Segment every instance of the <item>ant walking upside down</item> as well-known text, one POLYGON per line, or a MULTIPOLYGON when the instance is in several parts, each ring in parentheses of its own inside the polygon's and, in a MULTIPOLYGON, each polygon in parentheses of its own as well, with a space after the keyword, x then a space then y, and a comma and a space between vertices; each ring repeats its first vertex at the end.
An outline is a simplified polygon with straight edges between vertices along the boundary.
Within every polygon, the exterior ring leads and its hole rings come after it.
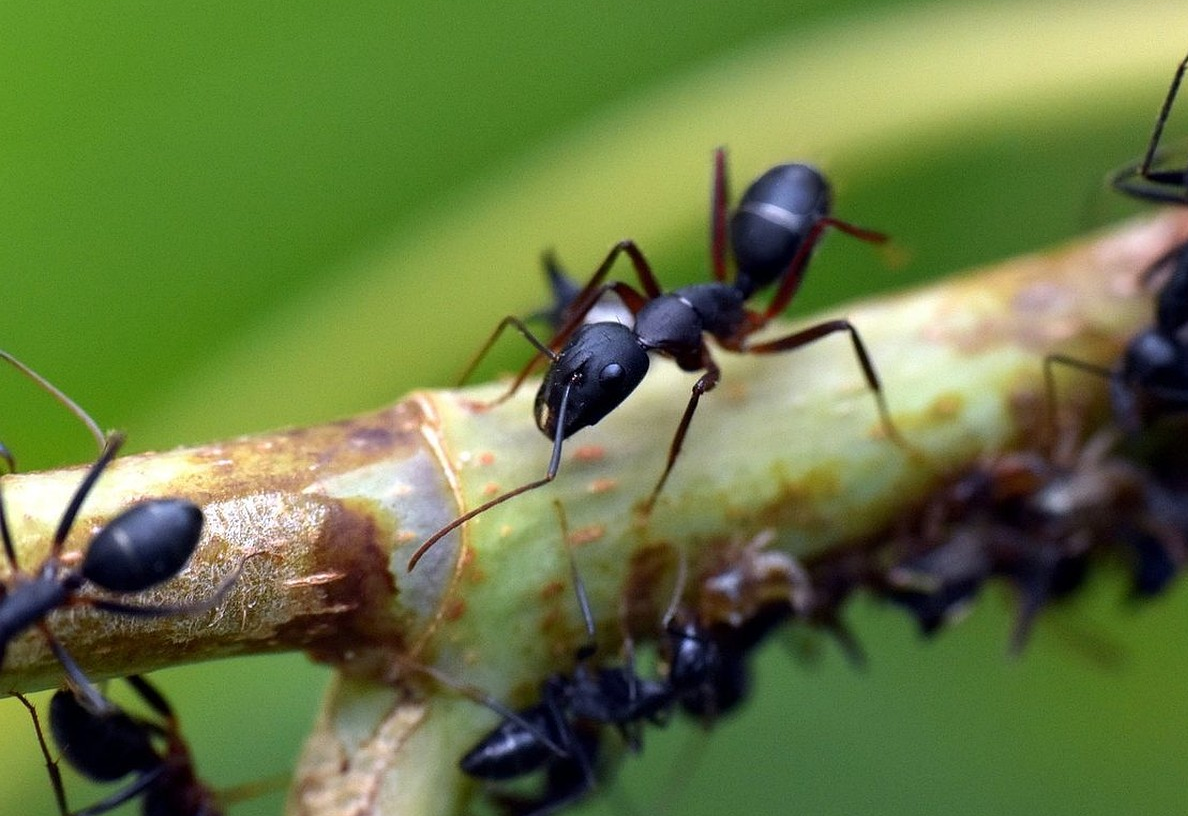
POLYGON ((708 334, 725 350, 743 354, 770 354, 794 350, 838 332, 848 333, 865 379, 874 396, 885 435, 900 446, 911 451, 892 420, 875 367, 857 329, 846 319, 828 320, 774 340, 757 343, 749 341, 791 302, 803 279, 812 252, 824 231, 830 226, 869 243, 885 243, 887 236, 832 218, 830 185, 817 169, 801 164, 783 164, 770 169, 748 187, 736 208, 730 214, 725 151, 715 151, 711 211, 711 265, 714 281, 664 292, 642 252, 631 239, 615 244, 584 288, 573 299, 555 336, 546 345, 513 315, 503 320, 463 375, 463 382, 507 327, 512 326, 539 351, 493 406, 503 402, 518 390, 543 355, 551 361, 535 400, 536 426, 554 442, 545 477, 514 488, 466 512, 430 536, 409 559, 409 571, 444 536, 471 519, 512 498, 551 482, 558 472, 564 439, 606 417, 630 395, 648 373, 650 351, 672 358, 683 371, 701 372, 672 439, 665 467, 642 509, 650 512, 677 459, 701 396, 716 387, 721 375, 707 341, 708 334), (608 291, 618 296, 635 321, 631 327, 616 321, 584 323, 587 314, 608 291), (619 255, 627 254, 643 292, 623 282, 604 283, 619 255), (774 284, 778 286, 767 308, 753 311, 745 304, 761 290, 774 284), (737 269, 733 281, 727 282, 728 250, 737 269))

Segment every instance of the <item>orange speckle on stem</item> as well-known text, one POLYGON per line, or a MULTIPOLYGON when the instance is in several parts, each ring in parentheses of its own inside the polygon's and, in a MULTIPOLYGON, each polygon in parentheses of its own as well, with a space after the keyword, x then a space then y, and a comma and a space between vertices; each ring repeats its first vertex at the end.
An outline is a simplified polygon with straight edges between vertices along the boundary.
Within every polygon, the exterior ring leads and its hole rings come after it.
POLYGON ((605 458, 606 451, 604 447, 600 445, 583 445, 577 447, 572 454, 575 461, 588 462, 598 462, 605 458))
POLYGON ((501 489, 498 483, 488 482, 481 490, 482 495, 489 496, 494 496, 501 492, 501 489))
POLYGON ((619 480, 611 478, 601 478, 590 481, 588 491, 593 494, 598 494, 607 492, 616 488, 619 480))
POLYGON ((459 620, 465 613, 467 608, 465 600, 461 598, 453 598, 448 601, 443 610, 443 619, 447 621, 452 622, 459 620))
POLYGON ((485 451, 477 456, 477 463, 482 466, 490 466, 495 462, 496 458, 493 452, 485 451))
POLYGON ((934 421, 953 421, 959 417, 964 406, 964 400, 960 394, 953 393, 939 395, 928 407, 927 414, 934 421))
POLYGON ((569 535, 569 542, 576 546, 582 546, 591 543, 600 539, 605 535, 606 531, 605 525, 590 525, 585 527, 575 530, 569 535))

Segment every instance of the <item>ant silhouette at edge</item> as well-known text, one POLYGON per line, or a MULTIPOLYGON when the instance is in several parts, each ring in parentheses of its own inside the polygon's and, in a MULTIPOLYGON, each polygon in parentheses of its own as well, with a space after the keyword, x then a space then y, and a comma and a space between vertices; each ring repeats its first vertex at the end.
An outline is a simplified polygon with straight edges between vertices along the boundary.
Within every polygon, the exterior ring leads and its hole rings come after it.
MULTIPOLYGON (((203 527, 203 511, 188 500, 173 498, 147 499, 122 511, 93 536, 78 568, 69 566, 62 550, 82 505, 124 441, 122 433, 103 434, 94 420, 79 406, 40 375, 8 353, 0 351, 0 358, 17 368, 79 418, 95 438, 102 452, 88 469, 64 511, 53 536, 50 552, 36 569, 28 572, 20 566, 0 491, 0 537, 11 570, 0 582, 0 667, 10 641, 32 627, 38 628, 66 673, 69 686, 95 714, 110 711, 112 706, 95 688, 76 661, 54 635, 45 617, 56 608, 86 605, 110 613, 134 617, 160 617, 201 613, 216 606, 237 581, 244 566, 243 562, 224 579, 208 598, 194 603, 173 605, 137 605, 110 598, 80 594, 88 582, 107 592, 118 594, 142 592, 178 575, 196 550, 203 527)), ((0 456, 10 473, 16 470, 14 457, 0 444, 0 456)))
MULTIPOLYGON (((1156 295, 1155 324, 1134 337, 1127 345, 1121 360, 1114 368, 1108 368, 1061 354, 1048 355, 1044 362, 1045 379, 1050 405, 1055 403, 1054 366, 1061 365, 1104 378, 1109 384, 1111 402, 1116 420, 1127 434, 1134 435, 1164 416, 1188 411, 1188 242, 1171 251, 1143 273, 1143 283, 1148 284, 1155 278, 1166 276, 1156 295)), ((1188 159, 1183 167, 1164 168, 1159 165, 1166 152, 1159 149, 1163 131, 1188 66, 1188 55, 1179 63, 1157 117, 1144 157, 1111 174, 1110 182, 1117 191, 1141 201, 1188 205, 1188 159)), ((1054 436, 1053 428, 1049 427, 1049 435, 1054 436)))
POLYGON ((777 339, 753 344, 748 340, 788 306, 802 282, 814 248, 828 227, 870 243, 885 243, 887 236, 832 217, 830 184, 818 170, 805 164, 782 164, 768 170, 747 188, 734 212, 729 212, 725 151, 715 150, 711 206, 711 265, 714 281, 663 292, 643 252, 630 239, 616 243, 585 286, 575 295, 557 285, 565 283, 550 273, 556 307, 541 315, 562 323, 546 345, 516 316, 505 317, 460 378, 464 382, 507 327, 514 327, 538 352, 513 381, 506 393, 486 407, 498 406, 516 392, 544 356, 550 363, 535 399, 535 424, 554 444, 545 477, 514 488, 466 512, 432 534, 410 557, 409 570, 446 534, 497 505, 553 481, 559 468, 564 440, 580 430, 599 423, 631 394, 648 372, 650 351, 672 358, 683 371, 701 372, 673 437, 664 469, 641 509, 649 514, 677 459, 701 396, 715 387, 721 375, 705 337, 708 333, 723 350, 744 354, 770 354, 796 350, 837 332, 847 332, 866 382, 872 392, 885 435, 897 445, 915 454, 892 420, 876 369, 856 327, 845 319, 828 320, 777 339), (615 319, 585 322, 589 311, 612 292, 635 319, 630 327, 615 319), (603 283, 621 253, 629 258, 643 291, 623 282, 603 283), (762 289, 779 284, 768 306, 759 312, 745 304, 762 289), (728 252, 734 257, 736 272, 733 282, 727 282, 728 252), (567 309, 559 307, 568 297, 573 299, 567 309))
POLYGON ((156 721, 131 714, 109 702, 106 711, 93 712, 68 689, 58 690, 49 703, 50 732, 63 757, 78 773, 96 782, 113 782, 135 773, 135 778, 126 787, 79 811, 70 811, 57 761, 53 760, 35 707, 23 695, 15 695, 29 712, 49 774, 60 816, 99 816, 142 796, 141 811, 144 816, 222 816, 221 798, 196 775, 193 758, 172 708, 160 691, 140 675, 123 678, 161 721, 156 721))

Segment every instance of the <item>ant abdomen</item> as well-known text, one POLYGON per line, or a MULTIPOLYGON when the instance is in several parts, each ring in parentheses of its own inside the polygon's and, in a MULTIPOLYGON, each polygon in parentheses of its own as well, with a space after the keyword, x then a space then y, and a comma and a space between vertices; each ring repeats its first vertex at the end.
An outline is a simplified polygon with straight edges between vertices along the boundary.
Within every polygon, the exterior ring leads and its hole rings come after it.
POLYGON ((109 782, 117 780, 131 773, 148 769, 160 764, 160 759, 152 742, 152 733, 119 709, 101 715, 88 711, 72 692, 63 690, 54 694, 50 702, 50 729, 54 740, 66 761, 84 775, 98 782, 109 782))
POLYGON ((81 567, 83 576, 100 587, 115 592, 140 592, 179 574, 196 549, 203 527, 202 510, 189 500, 170 498, 142 502, 121 513, 101 530, 92 540, 81 567))
POLYGON ((782 164, 768 170, 747 188, 730 220, 730 240, 737 266, 736 287, 749 295, 780 278, 786 271, 815 225, 829 214, 831 207, 831 192, 828 182, 820 172, 811 166, 802 164, 782 164))

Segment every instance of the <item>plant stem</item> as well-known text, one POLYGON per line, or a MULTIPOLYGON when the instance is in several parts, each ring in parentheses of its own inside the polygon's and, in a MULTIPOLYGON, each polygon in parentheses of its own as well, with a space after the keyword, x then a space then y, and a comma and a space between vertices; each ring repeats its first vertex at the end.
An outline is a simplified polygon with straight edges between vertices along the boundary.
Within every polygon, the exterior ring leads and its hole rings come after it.
MULTIPOLYGON (((425 664, 510 704, 530 700, 542 676, 565 668, 583 637, 553 501, 562 502, 603 640, 618 642, 617 616, 643 637, 654 633, 670 593, 673 553, 684 551, 693 572, 763 530, 775 530, 775 547, 804 560, 872 535, 982 453, 1009 445, 1018 435, 1017 406, 1043 399, 1041 359, 1052 350, 1109 365, 1131 333, 1150 320, 1149 299, 1139 285, 1139 274, 1188 236, 1188 217, 1178 213, 882 301, 851 305, 843 312, 862 333, 883 381, 893 417, 914 452, 886 440, 846 337, 830 338, 794 353, 762 357, 718 353, 723 382, 702 401, 673 474, 649 518, 638 511, 658 476, 693 379, 662 360, 622 409, 568 442, 557 481, 493 509, 441 541, 411 574, 404 569, 410 554, 428 535, 464 508, 544 474, 550 447, 531 422, 531 387, 495 408, 484 408, 502 386, 417 393, 390 408, 331 424, 116 460, 89 497, 66 547, 73 552, 120 509, 145 496, 186 496, 204 507, 207 522, 199 550, 181 577, 135 599, 145 603, 183 603, 200 599, 247 556, 243 577, 222 607, 190 618, 128 619, 83 608, 51 614, 49 624, 94 679, 229 655, 300 649, 341 669, 298 774, 289 809, 302 815, 450 813, 463 811, 469 788, 454 765, 491 719, 480 706, 408 669, 425 664)), ((58 517, 82 475, 77 469, 3 477, 3 488, 22 565, 31 569, 43 558, 58 517)), ((62 675, 35 629, 10 644, 0 688, 26 691, 56 685, 62 675)), ((1069 377, 1060 392, 1104 389, 1069 377)))

